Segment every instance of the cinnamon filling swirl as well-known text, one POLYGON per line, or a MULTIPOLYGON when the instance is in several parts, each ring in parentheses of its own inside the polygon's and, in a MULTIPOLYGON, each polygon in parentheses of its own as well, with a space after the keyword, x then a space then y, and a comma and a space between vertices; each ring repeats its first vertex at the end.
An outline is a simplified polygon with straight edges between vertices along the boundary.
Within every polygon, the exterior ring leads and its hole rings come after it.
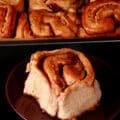
POLYGON ((99 34, 104 34, 109 33, 109 35, 112 33, 117 34, 119 28, 120 30, 120 24, 119 26, 120 20, 120 2, 116 0, 115 1, 111 0, 107 1, 108 0, 104 0, 102 1, 96 1, 91 3, 87 6, 85 8, 83 11, 82 18, 82 23, 83 27, 88 34, 98 34, 99 37, 99 34))
POLYGON ((15 6, 13 7, 17 10, 15 11, 22 12, 24 11, 24 0, 0 0, 0 5, 8 5, 15 6))
MULTIPOLYGON (((91 85, 94 79, 94 73, 93 69, 91 65, 88 61, 86 57, 81 53, 77 53, 73 50, 69 49, 62 49, 58 52, 59 51, 55 51, 51 52, 52 51, 39 52, 32 56, 31 59, 30 66, 33 66, 33 64, 36 64, 36 68, 41 70, 47 77, 51 85, 55 91, 56 95, 59 95, 60 93, 60 92, 64 91, 66 87, 71 85, 75 83, 77 81, 83 81, 91 85)), ((28 70, 29 72, 29 69, 28 70)))
POLYGON ((75 37, 77 33, 77 24, 79 24, 79 20, 77 19, 77 15, 73 13, 61 12, 54 13, 46 11, 47 10, 38 10, 34 11, 31 11, 28 16, 24 13, 21 15, 19 19, 17 28, 16 33, 16 38, 26 38, 24 39, 32 38, 55 37, 65 37, 63 38, 70 37, 75 37))
POLYGON ((98 81, 96 80, 94 71, 92 65, 88 59, 82 52, 68 48, 61 48, 63 49, 59 49, 48 51, 38 51, 33 54, 32 55, 30 60, 28 64, 27 65, 27 72, 29 72, 28 76, 25 82, 24 91, 23 89, 24 94, 31 95, 33 96, 40 105, 41 109, 42 109, 47 113, 52 116, 55 116, 62 120, 70 120, 75 119, 84 112, 89 110, 93 110, 97 105, 101 97, 101 92, 98 81))
POLYGON ((15 27, 16 19, 16 12, 14 8, 12 6, 8 5, 1 5, 0 8, 0 37, 2 38, 6 38, 13 37, 15 27))
POLYGON ((36 10, 43 10, 41 9, 55 12, 58 11, 66 11, 73 12, 77 12, 80 6, 82 5, 83 1, 84 0, 29 0, 29 11, 36 10))
POLYGON ((84 79, 85 75, 85 72, 82 64, 76 56, 72 54, 61 54, 63 55, 58 55, 50 56, 45 59, 44 64, 43 66, 46 73, 48 77, 52 84, 55 84, 57 88, 55 88, 56 93, 58 94, 63 90, 64 90, 66 86, 73 84, 75 81, 84 79))

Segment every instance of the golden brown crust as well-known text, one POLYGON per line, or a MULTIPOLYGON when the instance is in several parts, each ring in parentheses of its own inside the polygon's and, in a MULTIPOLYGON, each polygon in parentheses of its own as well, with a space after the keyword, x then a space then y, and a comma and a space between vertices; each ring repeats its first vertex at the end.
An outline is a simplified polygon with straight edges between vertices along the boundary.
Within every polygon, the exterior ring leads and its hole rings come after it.
POLYGON ((44 0, 28 0, 29 7, 29 11, 38 10, 42 10, 40 9, 44 10, 51 11, 51 10, 47 5, 45 2, 47 1, 44 0))
POLYGON ((47 113, 53 117, 54 116, 58 117, 60 119, 67 120, 71 120, 78 117, 79 116, 85 112, 91 110, 97 106, 99 101, 100 101, 101 96, 101 92, 100 87, 98 82, 95 78, 95 73, 93 69, 92 65, 88 58, 81 52, 73 49, 67 48, 60 48, 62 49, 58 49, 46 51, 38 51, 32 54, 30 60, 27 65, 26 68, 26 72, 29 72, 28 76, 25 82, 24 90, 24 94, 31 95, 35 98, 40 105, 41 108, 47 113))
POLYGON ((0 4, 2 5, 6 4, 11 5, 15 7, 16 11, 20 12, 24 11, 24 0, 0 0, 0 4))
POLYGON ((77 12, 79 7, 82 5, 83 1, 84 0, 28 0, 29 4, 29 11, 36 10, 41 10, 42 9, 50 11, 57 11, 62 10, 72 12, 77 12))
POLYGON ((83 27, 79 27, 78 32, 77 34, 79 38, 86 38, 84 39, 88 38, 86 39, 90 38, 88 39, 95 38, 104 38, 102 39, 107 38, 116 38, 120 37, 120 28, 119 28, 114 32, 105 33, 97 34, 88 34, 83 27))
POLYGON ((75 37, 77 34, 77 24, 79 24, 80 23, 78 19, 78 17, 75 13, 61 12, 54 13, 46 11, 47 10, 40 10, 38 11, 31 11, 29 14, 29 16, 25 15, 21 15, 19 19, 18 26, 17 24, 16 37, 19 38, 23 38, 27 39, 32 38, 55 37, 75 37), (29 36, 26 36, 27 35, 29 36))
POLYGON ((30 29, 28 21, 28 18, 26 13, 22 13, 19 18, 16 30, 16 34, 15 38, 19 39, 23 38, 27 40, 28 39, 33 39, 34 37, 34 35, 33 35, 31 30, 30 29))
POLYGON ((31 28, 33 32, 33 34, 34 34, 39 37, 49 37, 53 36, 53 34, 50 24, 46 21, 48 21, 53 18, 54 20, 54 14, 52 15, 53 14, 46 11, 32 11, 29 15, 30 25, 31 23, 31 28))
MULTIPOLYGON (((78 30, 81 31, 81 35, 83 32, 85 36, 86 33, 86 37, 113 37, 120 36, 120 24, 119 26, 120 20, 120 2, 117 0, 105 0, 99 1, 99 0, 88 4, 84 9, 82 15, 82 24, 84 31, 78 30)), ((79 35, 80 37, 80 34, 79 35)))
POLYGON ((70 49, 66 48, 61 48, 63 49, 59 49, 51 51, 39 51, 32 55, 31 58, 30 62, 27 67, 27 71, 29 71, 32 69, 33 69, 39 72, 40 71, 44 72, 45 76, 46 74, 48 78, 50 83, 55 91, 56 95, 59 95, 61 91, 62 91, 67 87, 73 84, 73 83, 80 82, 82 83, 83 82, 89 86, 91 86, 94 80, 95 76, 93 68, 90 62, 86 56, 82 53, 75 50, 70 49))
POLYGON ((48 38, 52 37, 57 38, 55 37, 64 38, 115 38, 119 38, 120 36, 120 1, 118 0, 97 0, 90 2, 85 6, 85 2, 83 5, 83 8, 81 13, 79 14, 75 13, 75 11, 81 3, 83 1, 74 0, 70 1, 66 0, 68 1, 59 0, 61 1, 47 0, 48 1, 40 0, 28 0, 29 4, 29 8, 31 5, 31 11, 26 11, 26 14, 24 11, 24 0, 9 0, 11 1, 4 0, 0 0, 0 7, 1 15, 4 16, 6 15, 5 19, 1 19, 1 26, 6 26, 7 27, 2 27, 1 29, 0 38, 17 38, 27 40, 33 39, 36 40, 40 38, 48 38), (52 9, 56 9, 54 5, 63 8, 62 12, 61 9, 56 12, 52 9), (6 5, 7 12, 5 14, 5 10, 2 9, 2 6, 4 9, 6 5), (74 12, 72 12, 67 9, 71 8, 70 9, 72 8, 74 12), (32 9, 32 6, 33 8, 35 7, 38 10, 32 9), (16 19, 16 13, 17 15, 18 19, 16 19), (40 6, 37 8, 34 6, 40 6), (3 24, 5 20, 5 24, 3 25, 3 24), (9 27, 10 25, 11 23, 11 27, 9 27), (40 5, 36 4, 39 3, 40 5), (68 4, 63 4, 66 3, 68 4), (11 31, 13 32, 8 32, 11 31))
POLYGON ((13 35, 15 31, 16 16, 16 11, 12 6, 8 5, 0 5, 0 38, 9 38, 13 37, 13 35))
MULTIPOLYGON (((30 17, 31 28, 33 32, 36 36, 44 37, 45 36, 49 37, 53 36, 66 37, 75 37, 77 30, 77 26, 75 22, 76 21, 72 21, 74 20, 68 15, 73 13, 62 12, 54 13, 46 11, 42 11, 44 10, 40 11, 32 11, 30 14, 29 19, 30 17)), ((74 17, 76 17, 75 14, 74 17)))
POLYGON ((83 0, 47 0, 46 3, 52 10, 58 10, 56 9, 60 10, 58 9, 71 12, 77 12, 79 8, 83 2, 83 0))

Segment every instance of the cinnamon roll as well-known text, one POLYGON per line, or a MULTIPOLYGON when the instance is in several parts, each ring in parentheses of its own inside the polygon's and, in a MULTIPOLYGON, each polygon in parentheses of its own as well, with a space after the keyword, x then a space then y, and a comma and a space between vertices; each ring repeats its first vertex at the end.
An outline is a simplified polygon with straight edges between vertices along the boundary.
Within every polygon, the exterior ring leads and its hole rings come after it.
POLYGON ((26 39, 26 40, 35 38, 35 36, 33 35, 28 22, 28 18, 27 13, 23 12, 20 16, 18 20, 18 23, 16 29, 16 33, 15 37, 17 40, 20 39, 26 39))
POLYGON ((85 37, 116 37, 120 36, 120 1, 118 0, 103 0, 101 1, 97 0, 97 1, 89 3, 84 9, 82 13, 82 23, 83 29, 80 28, 80 32, 79 36, 81 36, 80 34, 84 35, 83 34, 84 32, 85 37))
POLYGON ((78 17, 75 13, 61 12, 54 13, 46 11, 47 10, 40 10, 38 11, 32 11, 30 12, 28 18, 26 15, 22 15, 19 20, 17 27, 16 34, 16 38, 30 38, 25 36, 27 35, 25 34, 29 35, 34 38, 49 37, 75 37, 77 33, 77 24, 79 24, 79 20, 76 18, 78 17), (29 31, 28 33, 25 31, 29 31))
POLYGON ((28 0, 29 4, 29 8, 30 12, 32 10, 37 10, 44 9, 50 11, 55 11, 62 10, 72 12, 77 12, 77 11, 82 4, 83 2, 83 0, 28 0))
POLYGON ((0 5, 2 5, 6 4, 14 6, 17 11, 20 12, 24 11, 24 0, 0 0, 0 5))
POLYGON ((0 38, 12 38, 14 34, 15 30, 16 16, 16 10, 14 9, 15 8, 9 5, 0 5, 0 38))
POLYGON ((29 11, 36 10, 40 10, 43 9, 41 10, 53 11, 47 6, 46 1, 47 0, 28 0, 29 8, 28 7, 29 11))
POLYGON ((48 51, 38 51, 31 55, 31 60, 27 63, 26 72, 28 72, 28 76, 25 81, 23 93, 29 95, 33 96, 39 104, 42 110, 43 110, 47 113, 52 116, 56 116, 60 119, 72 120, 72 118, 75 118, 83 113, 83 112, 91 110, 96 107, 101 97, 101 90, 98 82, 95 77, 95 73, 93 68, 92 65, 87 57, 82 52, 75 50, 67 48, 61 48, 63 49, 59 49, 48 51))

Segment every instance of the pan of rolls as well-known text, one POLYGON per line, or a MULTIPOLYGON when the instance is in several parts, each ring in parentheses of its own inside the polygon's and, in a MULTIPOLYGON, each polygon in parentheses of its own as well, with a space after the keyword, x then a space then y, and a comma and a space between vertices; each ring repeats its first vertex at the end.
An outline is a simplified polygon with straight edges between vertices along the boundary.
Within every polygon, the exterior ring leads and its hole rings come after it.
POLYGON ((67 38, 77 38, 81 40, 83 39, 98 38, 102 39, 103 38, 110 38, 115 39, 120 37, 120 1, 118 0, 16 0, 0 0, 0 40, 4 41, 7 37, 13 40, 28 40, 32 39, 37 40, 53 38, 51 39, 53 40, 57 38, 65 38, 64 40, 67 38))

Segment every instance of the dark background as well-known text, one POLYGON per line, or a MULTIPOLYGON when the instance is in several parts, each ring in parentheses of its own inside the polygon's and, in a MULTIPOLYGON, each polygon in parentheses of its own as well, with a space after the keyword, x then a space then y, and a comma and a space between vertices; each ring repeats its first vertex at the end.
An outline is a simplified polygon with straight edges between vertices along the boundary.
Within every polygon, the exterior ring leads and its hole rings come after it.
MULTIPOLYGON (((113 88, 109 89, 111 91, 107 91, 106 94, 109 94, 110 98, 116 98, 112 101, 115 103, 110 103, 108 98, 108 100, 105 104, 108 102, 109 103, 115 105, 113 106, 113 110, 116 109, 116 110, 120 109, 120 103, 119 105, 120 97, 120 42, 98 42, 100 43, 94 42, 89 43, 85 42, 81 43, 77 42, 72 43, 68 42, 64 43, 65 42, 57 43, 58 42, 50 44, 45 43, 33 44, 28 44, 24 43, 17 45, 19 44, 10 44, 6 45, 4 44, 0 46, 0 110, 1 120, 2 118, 7 119, 17 119, 17 120, 21 119, 13 110, 8 103, 5 94, 5 86, 7 78, 10 72, 13 68, 13 67, 24 59, 30 57, 31 53, 32 53, 38 50, 51 50, 53 49, 67 47, 82 51, 83 52, 89 55, 95 56, 96 57, 104 61, 111 66, 110 75, 111 77, 111 74, 114 74, 111 82, 109 83, 105 83, 105 80, 104 83, 107 84, 111 84, 114 86, 113 88)), ((106 87, 106 88, 103 87, 104 90, 107 90, 107 86, 107 85, 104 86, 106 87)), ((117 114, 116 118, 116 120, 119 112, 120 114, 120 110, 117 114)), ((110 111, 111 113, 113 112, 111 111, 110 111)))

